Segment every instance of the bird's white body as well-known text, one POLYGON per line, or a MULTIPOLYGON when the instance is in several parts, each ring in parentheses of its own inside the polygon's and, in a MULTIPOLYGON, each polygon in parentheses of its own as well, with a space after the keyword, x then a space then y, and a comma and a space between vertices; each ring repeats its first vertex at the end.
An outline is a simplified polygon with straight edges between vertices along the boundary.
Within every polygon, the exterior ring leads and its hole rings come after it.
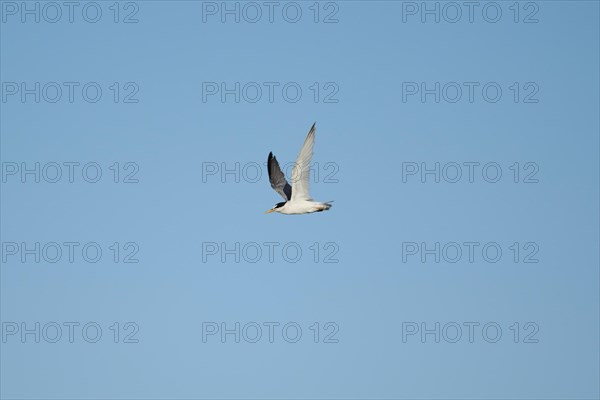
POLYGON ((285 201, 277 204, 265 213, 277 212, 283 214, 304 214, 324 211, 331 208, 330 202, 317 202, 312 199, 309 192, 310 188, 310 163, 313 153, 315 133, 315 124, 313 124, 306 138, 298 156, 294 167, 292 171, 292 186, 289 185, 275 157, 270 152, 267 164, 270 182, 273 189, 282 196, 285 201))
POLYGON ((327 203, 311 201, 307 200, 299 200, 297 201, 290 201, 286 202, 283 206, 276 209, 276 213, 277 212, 284 214, 304 214, 308 213, 319 212, 327 210, 331 208, 331 204, 327 203))

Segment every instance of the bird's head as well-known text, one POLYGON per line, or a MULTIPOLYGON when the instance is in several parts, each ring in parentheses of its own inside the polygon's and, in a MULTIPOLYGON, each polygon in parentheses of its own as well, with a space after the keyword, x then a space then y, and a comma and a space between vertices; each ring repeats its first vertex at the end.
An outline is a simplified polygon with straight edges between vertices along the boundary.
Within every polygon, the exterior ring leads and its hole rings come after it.
POLYGON ((265 214, 271 213, 274 212, 280 212, 281 207, 282 207, 287 203, 285 202, 282 202, 278 203, 271 209, 265 212, 265 214))

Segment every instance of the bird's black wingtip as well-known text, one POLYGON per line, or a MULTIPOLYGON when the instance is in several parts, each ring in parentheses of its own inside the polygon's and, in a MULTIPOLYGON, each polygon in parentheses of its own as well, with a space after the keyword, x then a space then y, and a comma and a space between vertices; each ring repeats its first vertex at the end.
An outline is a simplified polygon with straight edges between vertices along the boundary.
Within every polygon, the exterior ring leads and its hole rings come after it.
POLYGON ((271 178, 271 168, 273 161, 274 157, 272 153, 273 152, 270 152, 268 157, 267 164, 267 170, 269 178, 269 181, 271 178))

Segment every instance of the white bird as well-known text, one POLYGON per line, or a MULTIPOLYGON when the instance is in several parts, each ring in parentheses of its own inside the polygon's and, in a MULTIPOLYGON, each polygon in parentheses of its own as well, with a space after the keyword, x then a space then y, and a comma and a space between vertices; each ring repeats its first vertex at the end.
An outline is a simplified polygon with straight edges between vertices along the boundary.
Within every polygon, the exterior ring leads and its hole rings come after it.
POLYGON ((311 128, 306 138, 298 156, 292 172, 292 185, 290 186, 286 180, 285 176, 281 170, 278 162, 271 152, 268 157, 268 171, 271 187, 284 198, 284 202, 277 203, 273 208, 264 213, 278 212, 284 214, 302 214, 325 211, 331 208, 331 202, 317 202, 312 200, 309 193, 310 179, 310 162, 313 155, 313 150, 315 134, 315 123, 311 128))

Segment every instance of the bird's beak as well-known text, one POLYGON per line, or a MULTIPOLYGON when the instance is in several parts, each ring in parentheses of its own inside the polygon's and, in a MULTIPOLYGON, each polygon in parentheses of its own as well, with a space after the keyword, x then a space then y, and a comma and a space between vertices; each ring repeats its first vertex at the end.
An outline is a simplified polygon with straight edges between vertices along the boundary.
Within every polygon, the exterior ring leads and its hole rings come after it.
POLYGON ((271 213, 275 211, 274 209, 271 209, 267 211, 266 210, 265 214, 271 213))

